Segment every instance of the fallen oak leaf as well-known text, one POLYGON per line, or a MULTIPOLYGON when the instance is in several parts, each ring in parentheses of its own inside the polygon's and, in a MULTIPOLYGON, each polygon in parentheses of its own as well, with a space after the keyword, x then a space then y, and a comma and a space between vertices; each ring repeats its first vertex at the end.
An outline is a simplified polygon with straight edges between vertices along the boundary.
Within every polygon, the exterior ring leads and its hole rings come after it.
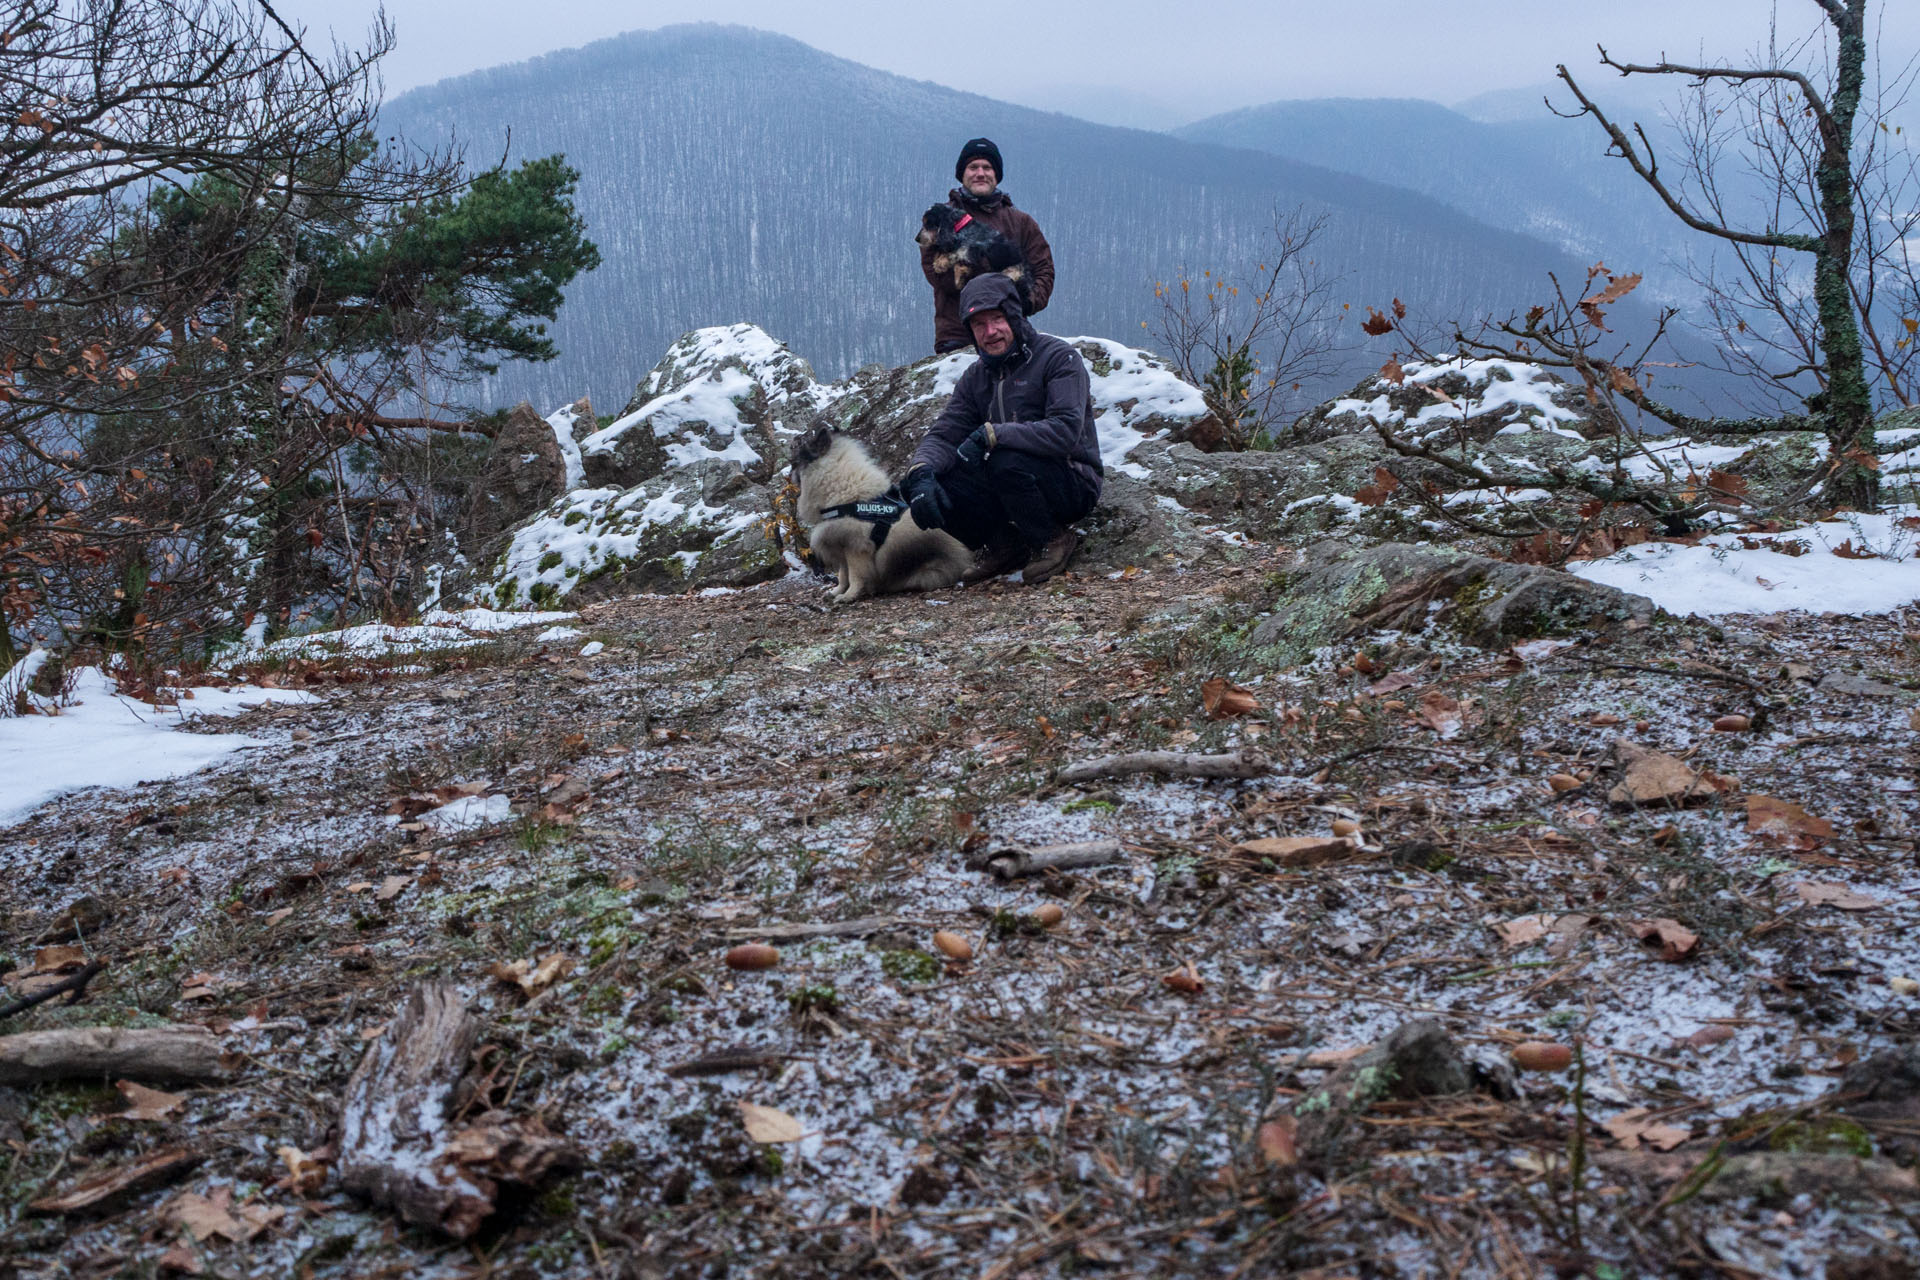
POLYGON ((573 969, 574 959, 565 953, 553 953, 539 960, 537 964, 522 960, 506 963, 495 962, 486 970, 495 980, 520 987, 528 997, 538 995, 573 969))
POLYGON ((1747 829, 1749 833, 1773 839, 1801 839, 1817 842, 1832 838, 1835 833, 1832 822, 1812 815, 1799 805, 1760 794, 1750 794, 1747 799, 1747 829))
POLYGON ((1552 919, 1544 915, 1529 915, 1498 923, 1493 926, 1508 949, 1515 949, 1545 937, 1552 925, 1552 919))
POLYGON ((1260 704, 1250 690, 1219 677, 1215 677, 1204 682, 1202 686, 1203 709, 1210 719, 1223 719, 1238 717, 1259 709, 1260 704))
POLYGON ((1617 1115, 1602 1125, 1626 1149, 1636 1149, 1643 1143, 1659 1151, 1669 1151, 1687 1141, 1691 1136, 1689 1131, 1647 1119, 1651 1112, 1644 1108, 1636 1108, 1617 1115))
POLYGON ((1677 963, 1690 957, 1698 947, 1699 937, 1672 918, 1658 918, 1650 921, 1627 921, 1622 923, 1641 941, 1658 947, 1661 961, 1677 963))
POLYGON ((116 1114, 120 1118, 143 1121, 160 1121, 185 1104, 186 1097, 150 1088, 129 1080, 115 1081, 115 1086, 130 1105, 130 1110, 116 1114))
POLYGON ((1736 1033, 1733 1028, 1718 1024, 1709 1024, 1677 1041, 1677 1046, 1699 1050, 1735 1039, 1736 1033))
POLYGON ((1263 1160, 1270 1166, 1278 1168, 1290 1168, 1298 1163, 1297 1142, 1297 1118, 1289 1114, 1261 1124, 1256 1134, 1256 1146, 1263 1160))
POLYGON ((756 1143, 776 1144, 800 1141, 805 1135, 804 1126, 792 1116, 775 1108, 744 1101, 737 1102, 748 1137, 756 1143))
POLYGON ((1810 906, 1830 906, 1842 911, 1868 911, 1882 907, 1884 903, 1856 892, 1849 887, 1841 883, 1804 881, 1796 883, 1793 887, 1797 895, 1810 906))

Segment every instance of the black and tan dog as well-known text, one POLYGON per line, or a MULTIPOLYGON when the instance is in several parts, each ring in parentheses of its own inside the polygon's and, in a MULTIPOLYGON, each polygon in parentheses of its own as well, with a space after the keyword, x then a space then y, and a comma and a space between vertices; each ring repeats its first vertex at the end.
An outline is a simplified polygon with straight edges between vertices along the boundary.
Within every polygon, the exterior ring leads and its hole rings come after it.
POLYGON ((953 587, 972 564, 971 553, 958 540, 943 531, 921 529, 904 503, 890 497, 888 477, 859 441, 818 422, 795 446, 790 470, 799 490, 795 514, 809 528, 809 545, 823 567, 835 572, 838 580, 828 597, 836 603, 848 603, 872 595, 953 587))
POLYGON ((1024 307, 1028 300, 1024 257, 1018 245, 995 228, 952 204, 943 203, 931 206, 923 216, 922 226, 915 238, 922 247, 933 251, 932 269, 939 272, 952 271, 956 290, 975 275, 987 272, 1000 272, 1016 283, 1024 307))

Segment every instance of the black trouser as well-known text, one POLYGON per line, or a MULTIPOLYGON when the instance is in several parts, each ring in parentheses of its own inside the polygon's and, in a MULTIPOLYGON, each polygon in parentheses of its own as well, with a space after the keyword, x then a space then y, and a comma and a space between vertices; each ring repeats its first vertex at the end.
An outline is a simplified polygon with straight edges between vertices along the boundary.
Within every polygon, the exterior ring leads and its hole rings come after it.
POLYGON ((1034 455, 1003 448, 994 451, 982 463, 970 465, 964 458, 939 477, 949 503, 946 531, 974 550, 1008 542, 1037 553, 1063 528, 1091 512, 1097 496, 1089 483, 1075 473, 1067 459, 1034 455))

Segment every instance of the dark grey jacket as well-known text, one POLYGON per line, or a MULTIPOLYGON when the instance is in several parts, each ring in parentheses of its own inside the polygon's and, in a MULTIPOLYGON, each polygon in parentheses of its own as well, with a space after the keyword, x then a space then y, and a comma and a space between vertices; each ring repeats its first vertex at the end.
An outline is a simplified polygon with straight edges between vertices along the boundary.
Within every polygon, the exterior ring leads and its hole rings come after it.
POLYGON ((940 474, 955 465, 957 447, 981 424, 994 424, 995 447, 1064 460, 1095 500, 1102 487, 1102 472, 1088 370, 1078 351, 1062 339, 1037 332, 1022 312, 1013 282, 995 272, 972 278, 961 292, 961 317, 983 310, 998 309, 1008 318, 1016 346, 997 362, 984 356, 962 374, 949 401, 917 449, 913 461, 940 474))

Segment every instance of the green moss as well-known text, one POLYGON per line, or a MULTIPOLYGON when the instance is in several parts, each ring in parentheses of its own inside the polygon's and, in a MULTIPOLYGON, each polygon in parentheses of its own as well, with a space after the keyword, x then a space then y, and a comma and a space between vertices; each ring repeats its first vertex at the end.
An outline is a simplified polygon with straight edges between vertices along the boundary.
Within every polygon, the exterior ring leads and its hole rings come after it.
POLYGON ((1109 814, 1117 811, 1118 806, 1112 801, 1097 797, 1085 797, 1062 806, 1062 813, 1074 813, 1088 811, 1095 811, 1109 814))
POLYGON ((1768 1142, 1772 1150, 1797 1154, 1848 1155, 1863 1159, 1874 1156, 1874 1143, 1869 1133, 1855 1122, 1839 1117, 1829 1116, 1794 1122, 1782 1126, 1768 1142))
POLYGON ((899 981, 918 983, 929 983, 938 979, 941 969, 939 961, 928 953, 915 949, 889 951, 883 954, 881 964, 883 973, 899 981))
POLYGON ((549 550, 541 556, 536 566, 537 571, 543 572, 559 566, 564 558, 560 552, 549 550))
POLYGON ((830 983, 806 985, 788 994, 786 998, 791 1009, 797 1014, 815 1010, 825 1013, 832 1013, 839 1010, 841 1003, 837 989, 830 983))
POLYGON ((589 518, 588 513, 581 509, 575 508, 567 512, 562 521, 563 525, 568 526, 585 523, 589 518))
POLYGON ((536 582, 529 587, 529 601, 536 606, 544 608, 551 608, 559 603, 560 595, 558 588, 551 584, 536 582))

